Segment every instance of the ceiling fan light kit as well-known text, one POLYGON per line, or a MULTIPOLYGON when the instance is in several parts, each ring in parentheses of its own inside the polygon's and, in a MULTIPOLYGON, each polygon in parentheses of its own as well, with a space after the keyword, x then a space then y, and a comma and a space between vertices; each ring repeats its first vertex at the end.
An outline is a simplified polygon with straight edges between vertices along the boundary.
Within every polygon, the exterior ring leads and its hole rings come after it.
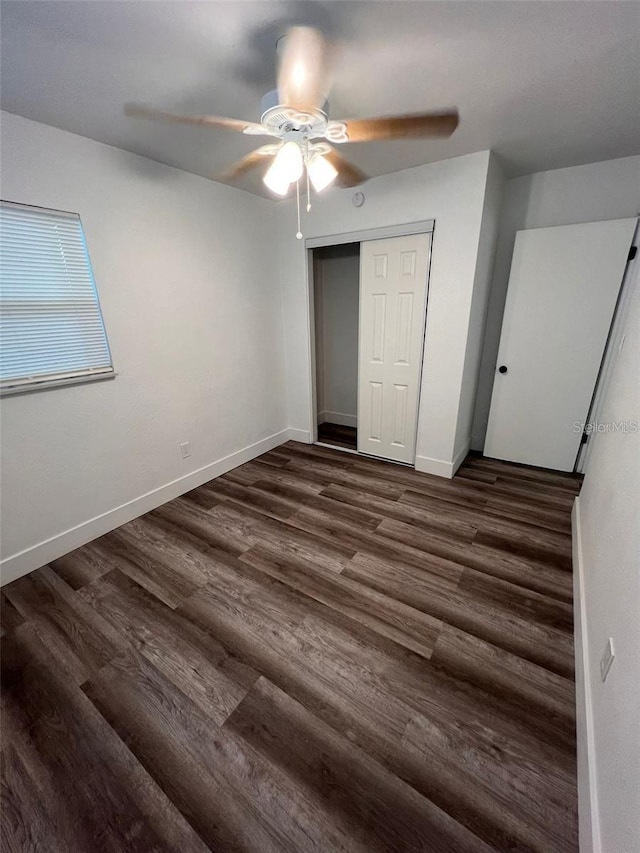
POLYGON ((286 196, 291 183, 298 181, 302 174, 304 167, 302 151, 299 145, 293 141, 288 141, 283 144, 263 178, 264 184, 275 193, 281 196, 286 196))
POLYGON ((321 154, 317 153, 312 156, 307 165, 308 174, 315 191, 319 193, 333 182, 336 178, 338 174, 337 169, 321 154))
POLYGON ((262 98, 262 115, 259 123, 215 116, 183 116, 138 105, 125 105, 126 115, 211 127, 221 127, 251 135, 269 136, 277 140, 248 154, 218 177, 230 182, 265 164, 266 158, 273 158, 263 177, 264 184, 277 196, 284 197, 295 183, 298 205, 298 238, 302 237, 300 229, 300 179, 306 174, 307 196, 307 212, 310 208, 310 185, 319 193, 335 182, 340 187, 354 187, 367 180, 367 176, 334 148, 334 144, 408 138, 447 138, 455 131, 459 120, 457 110, 376 118, 334 121, 329 118, 328 92, 330 75, 329 48, 320 32, 310 27, 293 27, 278 42, 277 49, 280 61, 276 88, 262 98))
MULTIPOLYGON (((326 137, 330 123, 328 119, 328 102, 310 112, 303 112, 283 105, 284 97, 278 90, 272 90, 262 98, 261 126, 282 140, 273 163, 263 177, 263 183, 273 192, 282 197, 286 196, 292 184, 298 182, 306 169, 307 183, 307 213, 310 209, 310 183, 318 194, 327 187, 337 178, 338 169, 323 156, 331 149, 327 143, 312 141, 326 137)), ((298 87, 305 76, 299 62, 292 70, 296 74, 298 87)), ((299 186, 295 194, 299 202, 299 186)), ((254 130, 250 128, 244 132, 251 134, 254 130)))

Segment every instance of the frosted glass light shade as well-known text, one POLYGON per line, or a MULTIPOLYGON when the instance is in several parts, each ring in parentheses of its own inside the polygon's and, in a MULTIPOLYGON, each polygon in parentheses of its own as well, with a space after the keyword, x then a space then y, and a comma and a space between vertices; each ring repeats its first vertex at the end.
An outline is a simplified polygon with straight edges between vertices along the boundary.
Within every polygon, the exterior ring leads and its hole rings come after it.
POLYGON ((289 141, 283 145, 263 180, 268 187, 278 194, 282 195, 286 194, 289 184, 298 180, 302 175, 304 163, 300 147, 295 141, 289 141))
POLYGON ((286 178, 284 178, 281 172, 275 168, 275 161, 263 177, 263 183, 273 192, 278 195, 283 196, 287 194, 291 182, 286 178))
POLYGON ((309 163, 307 167, 310 179, 316 192, 320 192, 328 186, 336 177, 338 173, 334 166, 322 155, 316 154, 309 163))

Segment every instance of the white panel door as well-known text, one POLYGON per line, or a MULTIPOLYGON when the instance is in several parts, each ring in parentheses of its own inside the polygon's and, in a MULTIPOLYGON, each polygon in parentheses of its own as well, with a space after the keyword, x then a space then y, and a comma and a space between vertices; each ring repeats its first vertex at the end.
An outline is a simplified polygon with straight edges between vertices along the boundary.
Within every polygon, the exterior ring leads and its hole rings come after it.
POLYGON ((636 223, 635 218, 521 231, 517 233, 514 249, 484 452, 486 456, 563 471, 573 471, 581 439, 580 424, 586 420, 616 303, 636 223))
POLYGON ((358 451, 396 461, 413 462, 415 457, 416 432, 424 332, 427 285, 431 239, 430 233, 362 242, 360 260, 358 451))

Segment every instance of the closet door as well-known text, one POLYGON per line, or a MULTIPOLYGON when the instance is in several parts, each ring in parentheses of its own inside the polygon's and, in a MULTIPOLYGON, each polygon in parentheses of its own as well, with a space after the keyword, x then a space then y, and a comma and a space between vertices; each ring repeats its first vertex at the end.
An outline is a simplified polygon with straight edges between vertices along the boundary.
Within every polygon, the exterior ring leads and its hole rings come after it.
POLYGON ((506 302, 484 454, 491 457, 562 471, 573 471, 581 440, 581 424, 586 421, 636 224, 635 218, 519 231, 516 237, 506 302))
POLYGON ((383 458, 410 463, 414 461, 425 320, 427 283, 431 242, 431 233, 362 242, 360 260, 359 363, 358 378, 358 451, 383 458))

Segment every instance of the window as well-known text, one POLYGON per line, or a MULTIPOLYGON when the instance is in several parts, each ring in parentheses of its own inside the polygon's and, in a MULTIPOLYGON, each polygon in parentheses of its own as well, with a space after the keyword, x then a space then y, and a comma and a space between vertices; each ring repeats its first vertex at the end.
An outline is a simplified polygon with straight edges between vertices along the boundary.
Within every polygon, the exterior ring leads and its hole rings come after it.
POLYGON ((79 215, 0 201, 0 393, 4 394, 115 376, 97 293, 79 215))

